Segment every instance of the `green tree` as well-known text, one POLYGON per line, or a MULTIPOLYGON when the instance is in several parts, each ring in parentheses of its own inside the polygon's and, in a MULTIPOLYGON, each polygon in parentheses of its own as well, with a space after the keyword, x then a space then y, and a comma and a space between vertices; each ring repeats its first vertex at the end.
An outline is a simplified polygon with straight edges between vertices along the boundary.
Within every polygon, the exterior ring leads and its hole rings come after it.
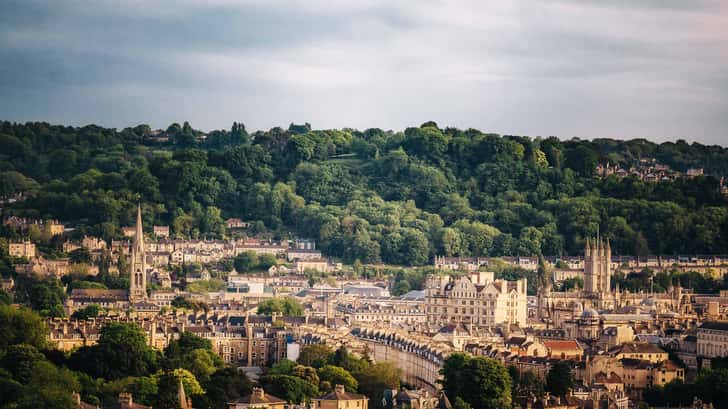
POLYGON ((453 405, 453 409, 472 409, 472 406, 464 401, 461 397, 456 397, 454 402, 453 405))
POLYGON ((71 252, 69 254, 70 261, 73 263, 84 263, 88 264, 91 263, 91 255, 87 248, 82 247, 71 252))
POLYGON ((193 374, 186 370, 181 368, 173 371, 164 372, 156 375, 158 390, 153 407, 163 409, 176 409, 180 408, 179 389, 181 383, 187 397, 193 397, 196 395, 203 395, 204 391, 193 374))
POLYGON ((35 313, 25 308, 15 308, 8 305, 0 304, 0 338, 0 352, 6 350, 9 346, 19 344, 26 344, 34 347, 39 350, 46 348, 47 344, 46 336, 47 332, 47 328, 43 320, 35 313))
POLYGON ((274 254, 263 253, 265 254, 261 254, 258 258, 258 267, 262 270, 267 270, 271 267, 277 265, 277 259, 274 254))
POLYGON ((9 407, 16 407, 20 409, 42 408, 57 409, 64 409, 73 407, 74 402, 70 392, 79 390, 79 385, 70 370, 58 368, 47 361, 38 361, 34 366, 30 380, 23 387, 17 401, 17 406, 13 405, 9 407))
POLYGON ((297 362, 302 365, 317 368, 324 366, 331 358, 334 352, 330 347, 324 344, 310 344, 302 346, 297 362))
POLYGON ((404 280, 400 281, 399 281, 394 285, 393 294, 393 295, 397 296, 402 295, 410 291, 411 287, 408 281, 404 280))
POLYGON ((180 368, 188 370, 198 379, 205 381, 217 370, 223 366, 223 363, 219 356, 213 351, 211 341, 196 335, 185 330, 178 339, 170 342, 164 351, 164 358, 162 365, 169 370, 180 368))
POLYGON ((558 361, 550 368, 546 378, 546 390, 553 394, 553 395, 562 397, 567 396, 568 392, 573 388, 574 378, 569 363, 565 361, 558 361))
POLYGON ((319 393, 318 387, 298 377, 287 375, 273 375, 261 378, 261 382, 266 392, 290 402, 300 404, 300 403, 309 402, 311 398, 316 397, 319 393))
POLYGON ((252 385, 245 373, 235 368, 226 367, 219 369, 210 376, 209 380, 203 384, 211 407, 220 408, 224 406, 238 398, 249 394, 252 389, 252 385))
POLYGON ((252 251, 247 251, 239 254, 235 257, 234 262, 234 267, 239 273, 243 273, 248 272, 258 267, 259 261, 258 255, 252 251))
POLYGON ((462 244, 462 240, 461 233, 457 230, 453 228, 445 228, 441 230, 440 243, 440 248, 442 252, 445 256, 450 256, 459 255, 463 253, 462 244))
POLYGON ((276 363, 268 370, 267 374, 272 375, 293 375, 293 370, 297 363, 287 359, 283 359, 276 363))
POLYGON ((402 378, 402 371, 390 362, 381 362, 369 365, 362 370, 354 374, 358 382, 358 391, 368 397, 373 408, 380 408, 383 397, 383 393, 385 389, 397 389, 402 378))
POLYGON ((346 369, 336 366, 330 365, 326 365, 318 369, 318 375, 321 383, 326 382, 331 386, 338 385, 343 385, 348 392, 356 392, 358 387, 358 381, 346 369))
POLYGON ((91 304, 74 312, 71 317, 75 319, 85 320, 89 318, 97 317, 100 311, 100 307, 96 304, 91 304))
POLYGON ((143 376, 153 372, 158 368, 158 352, 148 345, 144 331, 135 324, 117 323, 109 323, 103 329, 96 345, 82 347, 72 353, 69 359, 69 367, 86 373, 94 377, 99 377, 109 379, 118 379, 128 376, 143 376))
POLYGON ((65 297, 65 292, 60 282, 56 279, 43 279, 39 277, 26 275, 16 277, 15 297, 16 301, 28 304, 34 310, 45 316, 52 317, 61 317, 65 315, 63 304, 65 297))
POLYGON ((264 315, 271 315, 274 313, 279 313, 285 316, 303 316, 304 313, 302 305, 295 299, 291 297, 287 297, 283 298, 273 298, 259 303, 257 313, 264 315))
POLYGON ((481 408, 505 409, 511 407, 511 379, 505 367, 497 361, 483 357, 473 357, 460 353, 455 353, 446 358, 441 373, 443 377, 442 385, 447 396, 460 397, 467 403, 474 407, 481 408))
POLYGON ((321 382, 316 369, 312 367, 302 365, 298 365, 294 366, 291 373, 295 376, 300 378, 312 384, 317 385, 321 382))

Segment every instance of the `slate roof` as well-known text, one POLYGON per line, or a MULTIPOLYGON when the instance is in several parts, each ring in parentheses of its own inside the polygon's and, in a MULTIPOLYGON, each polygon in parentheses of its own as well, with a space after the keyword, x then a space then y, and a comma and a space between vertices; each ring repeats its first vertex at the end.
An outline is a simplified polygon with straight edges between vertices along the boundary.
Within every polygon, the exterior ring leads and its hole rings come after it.
POLYGON ((333 401, 337 401, 342 400, 342 401, 353 400, 357 400, 368 399, 366 396, 345 391, 339 391, 335 390, 321 397, 317 398, 317 400, 333 401))
POLYGON ((715 330, 724 331, 728 331, 728 321, 708 321, 703 323, 698 327, 701 329, 715 330))

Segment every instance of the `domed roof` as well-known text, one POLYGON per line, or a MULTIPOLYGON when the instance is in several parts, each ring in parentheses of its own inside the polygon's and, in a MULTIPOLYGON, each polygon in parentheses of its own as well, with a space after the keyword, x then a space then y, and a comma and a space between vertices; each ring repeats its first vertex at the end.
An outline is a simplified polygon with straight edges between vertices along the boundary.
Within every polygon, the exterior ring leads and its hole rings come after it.
POLYGON ((591 308, 585 308, 580 317, 582 319, 598 319, 600 316, 598 312, 595 309, 591 308))
POLYGON ((642 306, 654 307, 655 305, 655 300, 650 298, 645 298, 647 299, 643 299, 640 304, 642 306))

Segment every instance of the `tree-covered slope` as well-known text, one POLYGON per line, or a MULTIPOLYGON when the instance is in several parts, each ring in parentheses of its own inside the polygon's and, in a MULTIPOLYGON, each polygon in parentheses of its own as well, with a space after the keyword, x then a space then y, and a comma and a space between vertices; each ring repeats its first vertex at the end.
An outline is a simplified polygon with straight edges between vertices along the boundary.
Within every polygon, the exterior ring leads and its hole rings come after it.
POLYGON ((132 224, 136 200, 141 196, 146 224, 169 224, 176 236, 222 236, 224 217, 259 220, 280 236, 300 235, 316 239, 324 253, 348 261, 424 264, 435 254, 460 255, 538 255, 579 254, 587 237, 599 231, 611 238, 615 254, 680 253, 728 253, 728 209, 719 189, 719 177, 728 173, 728 149, 681 141, 657 144, 644 140, 567 140, 486 134, 477 130, 441 129, 432 122, 398 132, 370 129, 312 130, 308 124, 248 133, 242 124, 204 134, 185 123, 158 133, 144 125, 120 130, 89 126, 78 128, 37 123, 17 124, 0 121, 0 195, 7 197, 18 192, 30 192, 29 198, 7 206, 3 213, 64 220, 82 225, 78 233, 89 232, 108 238, 120 236, 120 226, 132 224), (707 176, 648 184, 636 178, 595 178, 594 169, 598 163, 616 163, 626 168, 638 165, 641 158, 650 158, 683 173, 690 167, 703 167, 707 176))

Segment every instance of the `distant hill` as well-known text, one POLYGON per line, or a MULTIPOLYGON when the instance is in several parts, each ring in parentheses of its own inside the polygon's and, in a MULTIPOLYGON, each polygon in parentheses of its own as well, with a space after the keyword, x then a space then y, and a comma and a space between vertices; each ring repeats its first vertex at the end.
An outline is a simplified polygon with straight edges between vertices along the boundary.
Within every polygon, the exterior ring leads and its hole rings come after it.
POLYGON ((681 141, 657 144, 646 140, 567 140, 491 134, 472 129, 439 128, 433 121, 399 132, 370 129, 314 130, 307 124, 250 133, 238 122, 230 129, 201 133, 184 122, 156 132, 145 125, 117 130, 91 125, 79 128, 36 123, 18 124, 0 121, 0 197, 9 198, 22 192, 24 200, 5 205, 4 214, 84 222, 79 230, 108 238, 121 236, 120 226, 131 225, 136 201, 142 198, 145 223, 170 224, 173 236, 222 236, 224 219, 230 216, 263 223, 278 236, 298 235, 316 239, 324 253, 348 261, 423 265, 435 254, 458 255, 537 255, 580 254, 585 238, 598 232, 611 238, 614 254, 728 253, 728 204, 720 189, 720 177, 728 174, 728 148, 681 141), (647 182, 635 176, 596 177, 595 167, 607 163, 626 169, 654 164, 668 167, 679 176, 661 182, 647 182), (689 178, 684 175, 691 168, 702 168, 705 175, 689 178))

